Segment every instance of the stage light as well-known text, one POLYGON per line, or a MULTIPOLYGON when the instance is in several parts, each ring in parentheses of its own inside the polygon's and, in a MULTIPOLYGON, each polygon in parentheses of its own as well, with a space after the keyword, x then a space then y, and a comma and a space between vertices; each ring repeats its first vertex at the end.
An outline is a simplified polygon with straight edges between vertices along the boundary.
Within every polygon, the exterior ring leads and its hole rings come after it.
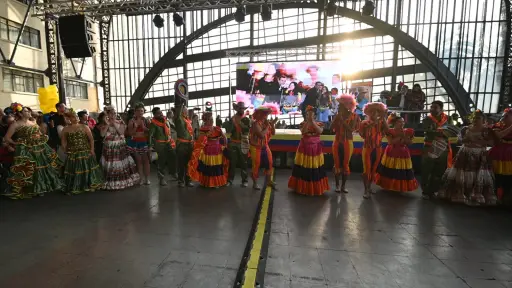
POLYGON ((373 2, 374 1, 366 1, 365 4, 362 9, 362 15, 365 16, 372 16, 374 12, 375 6, 373 2))
POLYGON ((329 1, 326 7, 325 8, 325 12, 327 17, 332 17, 336 15, 337 9, 336 4, 336 0, 329 0, 329 1))
POLYGON ((261 17, 263 21, 270 21, 272 18, 272 8, 268 4, 265 4, 261 5, 261 17))
POLYGON ((156 14, 153 20, 153 24, 154 22, 155 27, 159 28, 163 28, 164 26, 164 20, 161 16, 157 14, 157 16, 156 14))
POLYGON ((174 24, 178 27, 182 26, 184 24, 182 16, 181 16, 177 13, 175 12, 173 15, 173 20, 174 24))
POLYGON ((234 17, 236 22, 240 23, 245 21, 246 11, 244 6, 239 6, 236 11, 234 15, 234 17))

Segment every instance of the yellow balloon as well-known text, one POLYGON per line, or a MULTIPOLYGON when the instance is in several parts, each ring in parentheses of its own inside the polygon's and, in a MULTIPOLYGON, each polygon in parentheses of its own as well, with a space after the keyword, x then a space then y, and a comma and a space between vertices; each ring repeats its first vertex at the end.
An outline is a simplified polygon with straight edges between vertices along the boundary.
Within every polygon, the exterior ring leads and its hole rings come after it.
POLYGON ((56 110, 55 105, 59 102, 58 91, 57 87, 54 85, 50 85, 50 86, 43 88, 39 88, 38 91, 39 96, 38 98, 41 111, 44 113, 56 112, 56 110))

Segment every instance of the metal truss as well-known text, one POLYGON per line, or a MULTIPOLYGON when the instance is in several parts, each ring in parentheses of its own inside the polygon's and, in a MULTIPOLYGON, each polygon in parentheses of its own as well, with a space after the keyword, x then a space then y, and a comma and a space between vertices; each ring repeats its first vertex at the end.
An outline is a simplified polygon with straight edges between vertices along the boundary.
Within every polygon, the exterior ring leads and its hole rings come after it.
POLYGON ((109 30, 111 22, 112 16, 102 16, 99 22, 100 34, 100 56, 102 72, 102 79, 100 83, 102 83, 104 96, 104 105, 111 105, 110 81, 109 58, 108 44, 109 30))
POLYGON ((46 42, 47 54, 48 68, 45 74, 49 79, 50 85, 58 85, 58 72, 56 42, 55 36, 56 28, 56 21, 52 20, 53 19, 48 19, 45 23, 45 30, 46 42))
POLYGON ((182 11, 209 9, 230 8, 242 5, 256 6, 264 4, 273 4, 309 2, 310 1, 284 0, 77 0, 57 0, 47 3, 38 3, 34 5, 35 13, 31 16, 41 17, 46 14, 63 16, 65 15, 86 14, 91 17, 99 18, 103 16, 118 15, 126 14, 127 15, 136 15, 182 11))
POLYGON ((283 57, 292 57, 309 55, 321 53, 330 54, 334 54, 342 52, 340 48, 332 47, 325 48, 319 47, 306 47, 304 48, 293 48, 271 49, 238 49, 226 50, 226 57, 248 57, 257 56, 263 54, 268 56, 283 57))

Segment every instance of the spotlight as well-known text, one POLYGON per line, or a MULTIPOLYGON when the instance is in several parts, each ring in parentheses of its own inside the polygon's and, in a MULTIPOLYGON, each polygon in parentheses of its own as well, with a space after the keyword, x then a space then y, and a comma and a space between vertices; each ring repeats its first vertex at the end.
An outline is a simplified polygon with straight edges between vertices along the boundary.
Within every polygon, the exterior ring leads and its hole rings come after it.
POLYGON ((374 12, 375 6, 373 2, 374 1, 366 1, 365 4, 362 9, 362 15, 365 16, 372 16, 374 12))
POLYGON ((157 16, 156 14, 153 20, 153 24, 154 22, 155 27, 159 28, 163 28, 164 26, 164 20, 161 16, 157 14, 157 16))
POLYGON ((179 27, 183 25, 184 24, 182 16, 181 16, 177 13, 175 12, 173 15, 173 21, 175 25, 179 27))
POLYGON ((272 18, 272 8, 268 4, 265 4, 261 5, 261 17, 263 21, 270 21, 272 18))
POLYGON ((236 11, 234 15, 234 17, 236 22, 240 23, 245 21, 246 11, 244 6, 239 6, 236 11))
POLYGON ((329 0, 329 1, 326 7, 325 8, 325 12, 327 17, 332 17, 336 15, 337 9, 336 4, 336 0, 329 0))

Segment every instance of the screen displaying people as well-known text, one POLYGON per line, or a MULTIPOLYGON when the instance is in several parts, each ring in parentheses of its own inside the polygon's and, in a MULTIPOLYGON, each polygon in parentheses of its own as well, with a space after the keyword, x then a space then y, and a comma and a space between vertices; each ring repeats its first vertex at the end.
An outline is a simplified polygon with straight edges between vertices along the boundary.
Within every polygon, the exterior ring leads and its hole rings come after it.
POLYGON ((237 64, 237 77, 236 96, 237 102, 244 102, 247 107, 251 110, 255 109, 265 103, 270 103, 279 104, 281 115, 285 115, 302 114, 305 104, 320 108, 320 106, 327 106, 325 102, 329 100, 325 91, 329 91, 341 89, 342 78, 336 61, 312 61, 310 62, 260 63, 241 63, 237 64), (322 100, 322 95, 327 98, 322 100))

